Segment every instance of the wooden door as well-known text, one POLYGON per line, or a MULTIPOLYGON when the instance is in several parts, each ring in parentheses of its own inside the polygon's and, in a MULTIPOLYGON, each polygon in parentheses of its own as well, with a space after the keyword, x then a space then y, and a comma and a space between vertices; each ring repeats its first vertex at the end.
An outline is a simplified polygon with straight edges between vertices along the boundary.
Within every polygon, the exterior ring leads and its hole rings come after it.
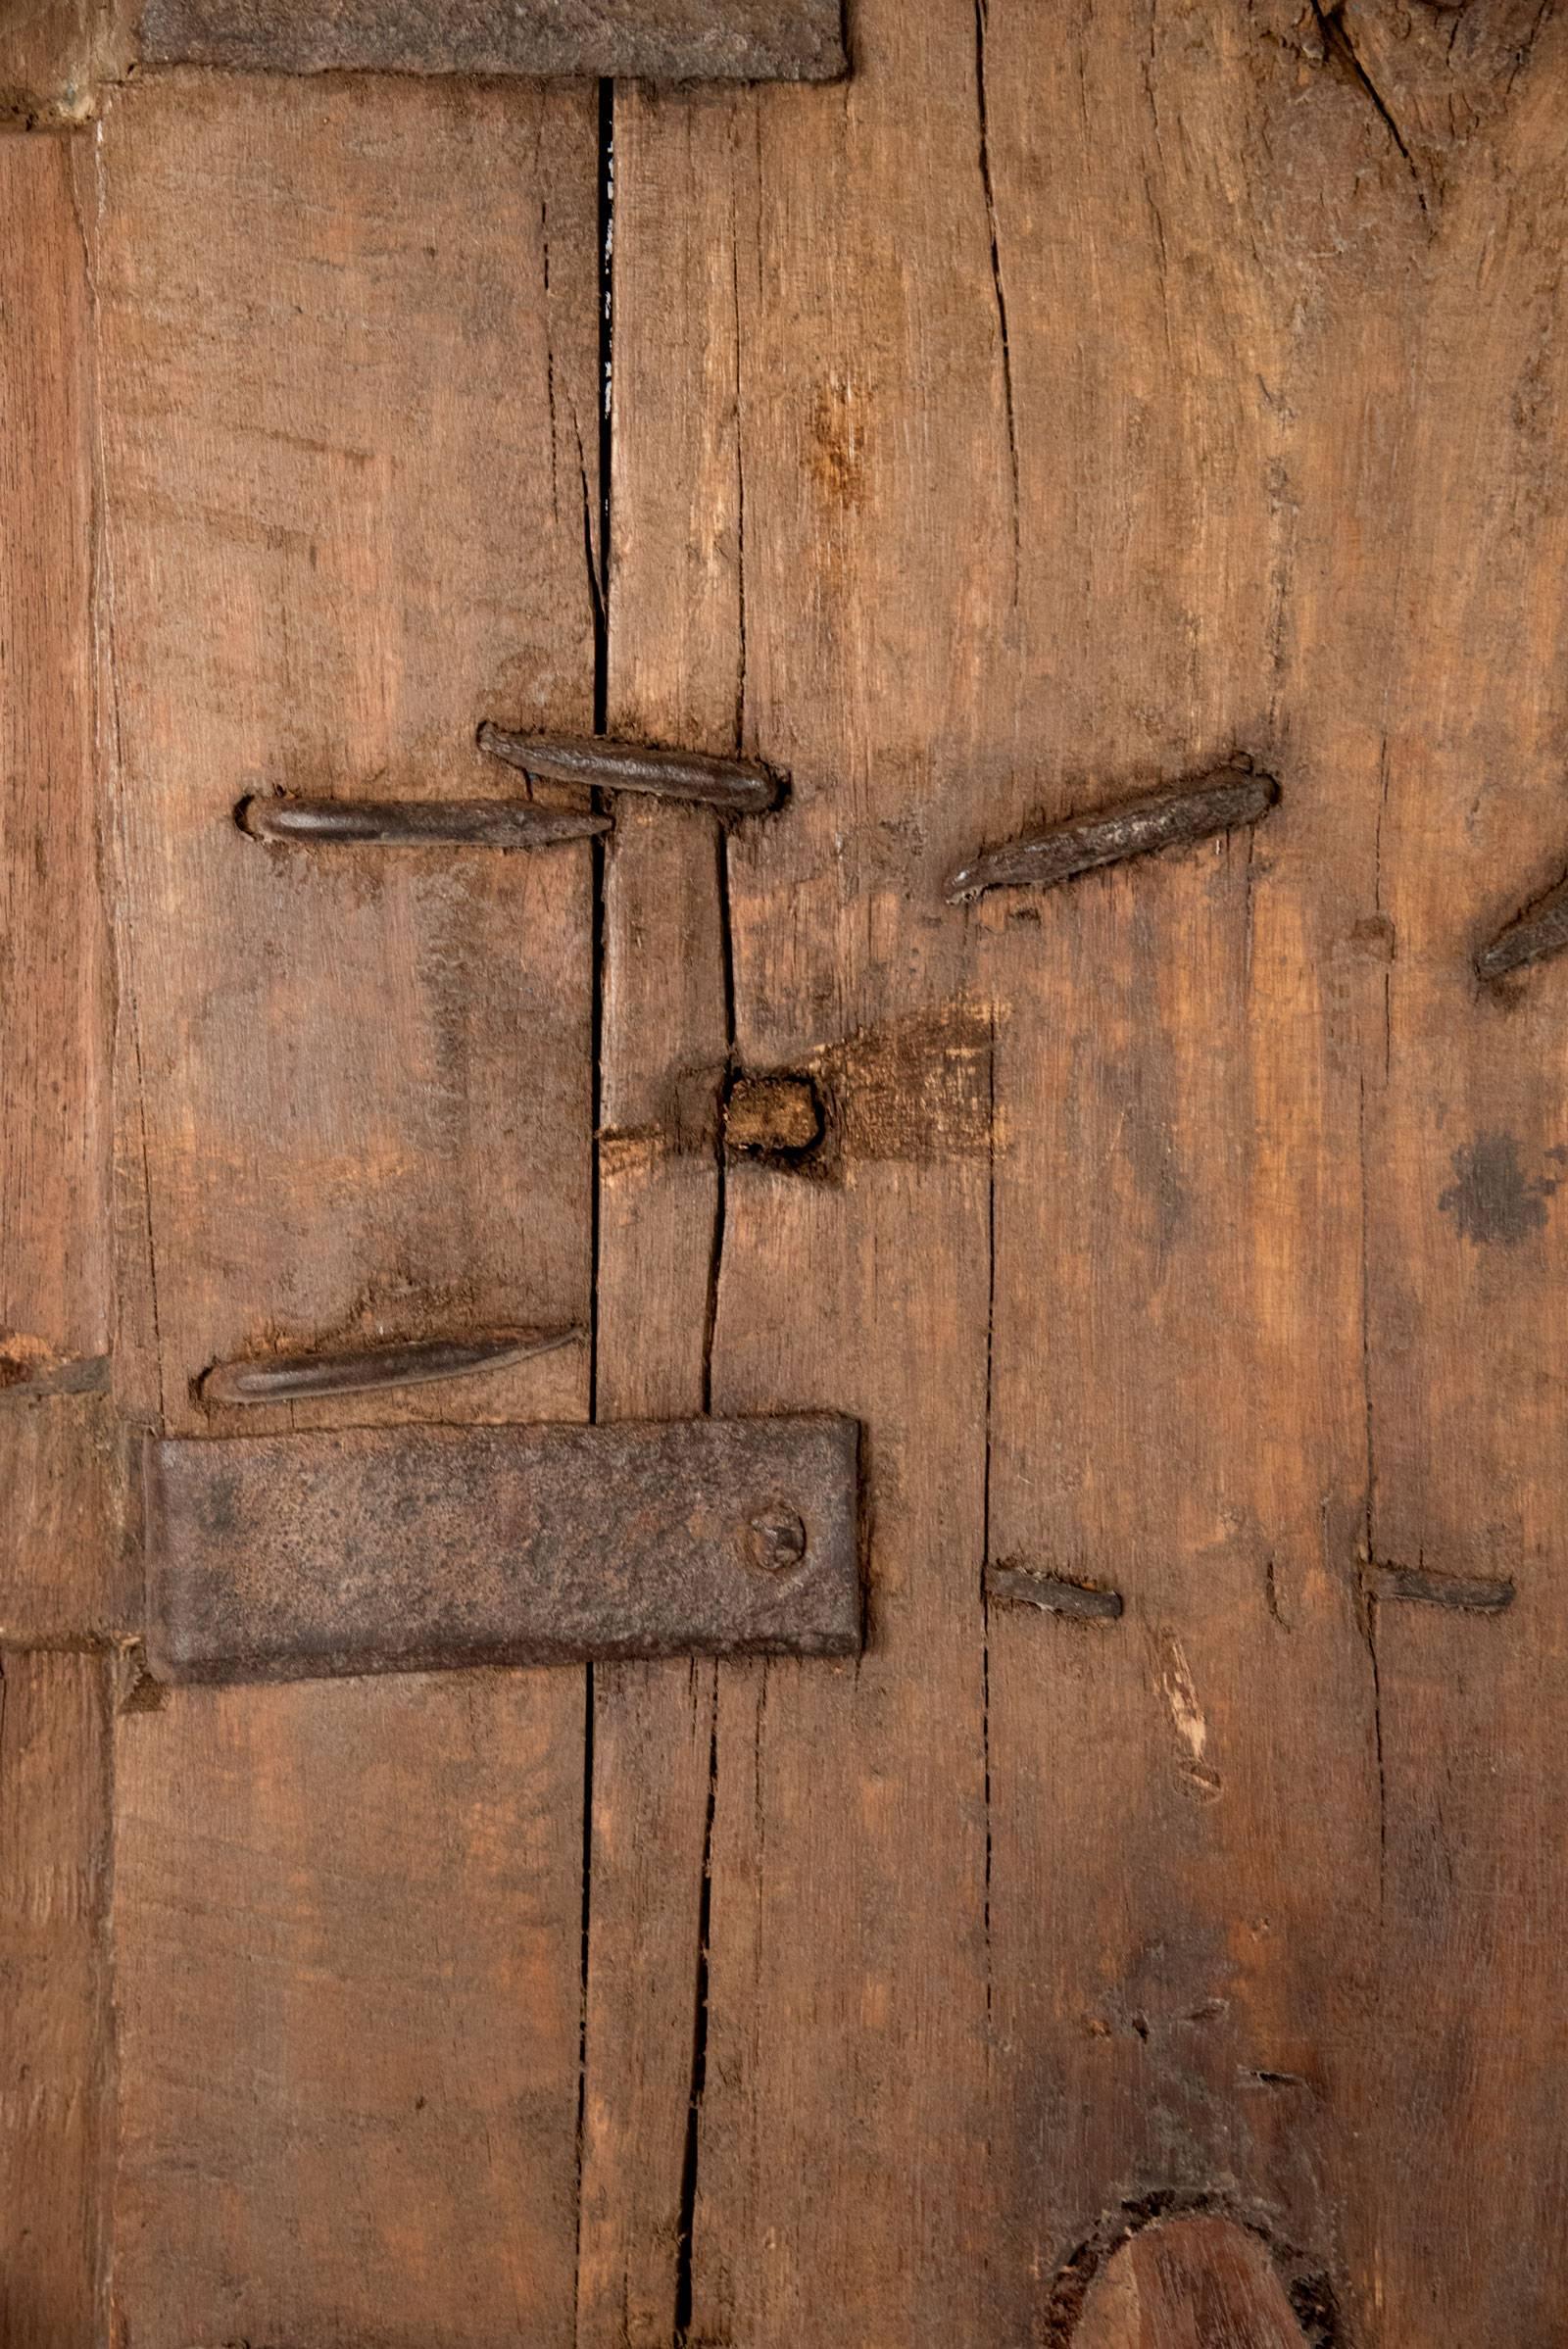
MULTIPOLYGON (((122 9, 0 7, 0 2337, 9 2349, 1541 2349, 1567 2337, 1568 1516, 1564 1501, 1568 972, 1548 893, 1568 864, 1568 20, 1547 0, 852 0, 846 73, 811 4, 809 73, 769 81, 549 72, 261 70, 249 51, 171 64, 169 23, 226 10, 154 0, 141 62, 122 9), (859 1423, 866 1614, 858 1657, 686 1657, 172 1688, 147 1659, 145 1440, 802 1414, 859 1423), (448 803, 524 789, 475 739, 484 721, 762 761, 788 791, 764 815, 610 794, 611 827, 532 853, 276 849, 233 821, 249 798, 448 803), (258 1407, 203 1395, 210 1366, 506 1329, 564 1340, 475 1377, 258 1407), (954 889, 987 853, 1107 809, 1092 870, 954 889), (1127 856, 1126 808, 1163 789, 1175 847, 1127 856)), ((687 36, 745 8, 672 8, 687 36)))

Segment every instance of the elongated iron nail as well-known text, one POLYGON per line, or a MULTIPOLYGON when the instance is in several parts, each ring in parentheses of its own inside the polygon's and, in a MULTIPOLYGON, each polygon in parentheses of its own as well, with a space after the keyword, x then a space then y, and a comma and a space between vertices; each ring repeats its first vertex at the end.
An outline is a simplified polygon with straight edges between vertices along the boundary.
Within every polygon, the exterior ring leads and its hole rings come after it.
POLYGON ((1482 980, 1492 980, 1548 958, 1568 948, 1568 881, 1564 881, 1511 921, 1476 956, 1475 968, 1482 980))
POLYGON ((703 804, 733 813, 761 812, 775 806, 781 794, 781 778, 763 764, 603 738, 516 734, 486 721, 478 730, 479 749, 533 777, 616 792, 633 792, 703 804))
POLYGON ((952 876, 947 893, 951 903, 964 903, 998 886, 1053 887, 1100 867, 1188 844, 1259 820, 1279 799, 1279 784, 1272 776, 1233 765, 1182 786, 1163 789, 1114 807, 1068 819, 1029 838, 984 853, 952 876))
POLYGON ((1066 1578, 1001 1563, 987 1566, 984 1579, 989 1599, 1000 1605, 1026 1605, 1084 1620, 1117 1620, 1124 1613, 1121 1594, 1112 1589, 1084 1585, 1066 1578))
POLYGON ((529 849, 597 836, 612 829, 611 818, 592 812, 541 807, 529 802, 476 801, 359 802, 257 796, 242 802, 237 813, 242 830, 264 842, 303 845, 360 844, 392 847, 445 844, 503 849, 529 849))
POLYGON ((1489 1613, 1500 1612, 1512 1603, 1516 1587, 1507 1579, 1456 1578, 1395 1565, 1375 1564, 1366 1575, 1370 1595, 1379 1600, 1401 1600, 1489 1613))
POLYGON ((264 1404, 426 1383, 499 1368, 555 1350, 583 1337, 580 1327, 552 1330, 512 1330, 460 1339, 442 1339, 330 1354, 257 1357, 215 1365, 200 1380, 199 1398, 208 1406, 264 1404))

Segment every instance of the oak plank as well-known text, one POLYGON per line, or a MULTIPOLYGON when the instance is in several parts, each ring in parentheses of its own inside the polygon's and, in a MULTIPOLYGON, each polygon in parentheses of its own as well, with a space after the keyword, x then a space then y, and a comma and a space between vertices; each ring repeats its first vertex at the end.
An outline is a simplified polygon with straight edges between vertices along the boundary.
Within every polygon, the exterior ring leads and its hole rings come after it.
POLYGON ((45 1384, 107 1352, 109 1337, 107 1038, 110 997, 97 872, 92 618, 91 323, 82 228, 76 215, 71 148, 63 141, 0 141, 0 784, 5 796, 4 853, 0 855, 0 1386, 45 1384))
POLYGON ((78 2349, 102 2337, 108 2199, 104 2187, 113 2133, 107 1929, 110 1850, 110 1665, 100 1656, 0 1650, 0 2335, 16 2349, 78 2349))
MULTIPOLYGON (((1049 2320, 1053 2276, 1119 2196, 1148 2187, 1256 2200, 1352 2302, 1373 2272, 1354 2221, 1377 1901, 1376 1728, 1353 1553, 1364 1511, 1361 1204, 1355 1181, 1362 1050, 1379 1039, 1386 938, 1376 904, 1377 737, 1345 697, 1382 684, 1356 638, 1386 597, 1398 516, 1376 514, 1382 402, 1399 398, 1416 191, 1364 92, 1315 67, 1282 9, 1256 27, 1077 14, 1066 28, 993 6, 859 14, 857 80, 846 92, 652 103, 619 153, 617 233, 678 219, 681 148, 699 143, 703 239, 737 261, 691 289, 684 334, 716 351, 727 312, 737 327, 745 605, 742 747, 794 771, 790 807, 729 853, 738 1059, 818 1074, 834 1110, 815 1180, 759 1163, 729 1169, 711 1385, 716 1404, 859 1409, 870 1430, 872 1650, 848 1688, 828 1675, 720 1675, 691 2295, 694 2339, 1029 2338, 1049 2320), (985 842, 1226 759, 1277 753, 1286 800, 1264 835, 1086 885, 1058 908, 945 909, 942 879, 985 842), (984 1610, 985 1556, 1115 1585, 1128 1599, 1117 1625, 984 1610)), ((671 336, 670 263, 650 315, 618 309, 617 351, 671 336)), ((617 533, 659 509, 654 442, 616 496, 617 533)), ((732 395, 716 369, 708 433, 732 395)))
POLYGON ((1568 864, 1561 580, 1565 275, 1559 238, 1568 173, 1561 103, 1568 68, 1568 26, 1547 21, 1486 128, 1449 156, 1429 298, 1410 337, 1405 536, 1387 706, 1380 903, 1394 934, 1385 1035, 1368 1083, 1371 1563, 1513 1585, 1507 1609, 1492 1615, 1378 1598, 1368 1616, 1377 1668, 1383 1806, 1382 2033, 1368 2095, 1407 2115, 1367 2215, 1380 2239, 1383 2320, 1391 2334, 1499 2344, 1551 2334, 1564 2302, 1564 2257, 1555 2212, 1563 2166, 1565 1856, 1557 1824, 1568 1789, 1561 1733, 1568 1518, 1558 1472, 1568 1353, 1560 1309, 1567 1241, 1560 1180, 1568 1137, 1560 1091, 1566 969, 1552 961, 1491 988, 1475 981, 1473 952, 1568 864))
MULTIPOLYGON (((594 1670, 578 2334, 581 2349, 662 2349, 689 2313, 692 2096, 702 2024, 704 1902, 718 1680, 711 1665, 594 1670)), ((733 401, 734 331, 694 303, 694 286, 729 264, 726 224, 711 204, 703 139, 666 140, 667 109, 651 90, 618 88, 613 112, 617 175, 629 171, 640 201, 617 219, 612 282, 617 335, 613 377, 607 703, 612 732, 718 753, 736 750, 738 450, 733 401), (660 173, 656 197, 643 205, 647 171, 660 173)), ((604 871, 605 984, 600 1069, 597 1416, 692 1416, 707 1408, 710 1371, 710 1283, 720 1199, 719 1103, 729 1052, 721 897, 722 832, 706 810, 622 803, 604 871)))
POLYGON ((110 1395, 12 1397, 0 1404, 0 1647, 107 1647, 134 1637, 141 1623, 141 1578, 136 1543, 139 1515, 139 1436, 110 1395))
POLYGON ((1403 287, 1420 210, 1367 105, 1256 25, 1152 26, 1135 9, 1072 27, 1046 121, 1022 100, 1023 18, 993 9, 985 56, 989 145, 1027 514, 1020 575, 1024 637, 1008 713, 1032 759, 1001 797, 1057 815, 1121 779, 1125 794, 1250 753, 1280 781, 1279 805, 1250 832, 986 911, 988 986, 1001 999, 991 1554, 1115 1588, 1125 1608, 1114 1627, 991 1609, 992 1919, 1008 2298, 1053 2308, 1076 2248, 1135 2197, 1169 2196, 1255 2213, 1354 2308, 1376 2273, 1354 2224, 1379 1907, 1373 1696, 1353 1566, 1365 1490, 1360 1136, 1362 1055, 1379 1043, 1383 942, 1376 907, 1378 618, 1398 543, 1374 418, 1399 401, 1403 287), (1071 193, 1076 252, 1028 231, 1071 193), (1310 226, 1299 215, 1306 154, 1315 157, 1310 226))
MULTIPOLYGON (((686 353, 686 463, 738 430, 737 467, 716 467, 716 505, 695 544, 734 549, 736 607, 716 603, 698 672, 728 678, 738 710, 738 747, 791 772, 791 797, 780 816, 731 834, 726 864, 738 1066, 854 1068, 843 1179, 815 1181, 746 1157, 727 1164, 711 1376, 713 1408, 779 1409, 796 1395, 857 1413, 867 1428, 873 1638, 859 1668, 721 1669, 713 1722, 706 1963, 690 2080, 696 2105, 689 2261, 679 2311, 693 2340, 963 2339, 975 2318, 975 2197, 984 2191, 983 1697, 979 1604, 987 1198, 984 1123, 988 1023, 961 1003, 962 954, 943 919, 901 921, 901 891, 917 845, 927 737, 937 710, 965 741, 981 732, 930 562, 935 520, 893 428, 868 448, 873 381, 910 370, 935 403, 921 432, 964 442, 958 353, 944 363, 885 292, 888 256, 916 272, 948 242, 891 168, 900 109, 948 196, 957 166, 947 50, 928 39, 921 15, 906 35, 919 60, 895 84, 886 70, 888 26, 862 17, 850 92, 639 100, 617 149, 617 366, 649 367, 666 344, 686 353), (897 1071, 921 1082, 961 1142, 918 1135, 897 1071), (713 258, 705 270, 683 265, 685 239, 713 258)), ((663 443, 629 405, 614 512, 616 544, 660 515, 663 443)), ((654 624, 621 609, 639 663, 659 640, 654 624)))
MULTIPOLYGON (((584 527, 597 503, 596 114, 591 94, 407 82, 277 83, 170 74, 122 95, 103 133, 97 228, 119 837, 126 1395, 185 1435, 399 1421, 582 1418, 589 1402, 585 1344, 469 1380, 263 1409, 203 1409, 194 1385, 214 1359, 589 1321, 591 855, 584 843, 534 853, 269 849, 238 830, 232 809, 248 790, 466 797, 497 789, 473 739, 485 715, 580 728, 592 715, 593 595, 584 527)), ((578 2065, 583 1677, 572 1672, 175 1695, 119 1720, 116 1931, 123 2046, 115 2300, 118 2319, 146 2349, 233 2336, 396 2346, 564 2342, 571 2330, 578 2065)))
MULTIPOLYGON (((107 1386, 112 1314, 108 1221, 110 1001, 99 887, 93 688, 92 342, 86 253, 67 143, 0 139, 0 2336, 20 2349, 78 2349, 101 2329, 111 2113, 107 1929, 110 1820, 110 1661, 95 1653, 133 1623, 133 1593, 122 1540, 125 1454, 107 1386)), ((0 85, 15 58, 0 47, 0 85)))

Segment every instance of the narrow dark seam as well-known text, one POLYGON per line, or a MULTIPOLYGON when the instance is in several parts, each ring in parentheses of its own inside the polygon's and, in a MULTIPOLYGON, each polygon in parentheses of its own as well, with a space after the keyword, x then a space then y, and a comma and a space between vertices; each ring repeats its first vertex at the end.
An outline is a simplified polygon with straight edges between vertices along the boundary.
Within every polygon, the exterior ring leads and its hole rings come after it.
POLYGON ((718 1684, 716 1663, 712 1668, 708 1790, 703 1852, 694 2009, 693 2049, 682 2172, 675 2279, 673 2338, 677 2345, 689 2342, 694 2310, 694 2246, 702 2112, 707 2083, 712 1865, 718 1764, 718 1684))
POLYGON ((978 161, 986 211, 993 290, 998 325, 1010 481, 1013 573, 1012 603, 1018 605, 1021 590, 1021 478, 1007 313, 1002 270, 998 216, 989 148, 986 43, 989 0, 975 0, 975 70, 979 142, 978 161))
MULTIPOLYGON (((600 383, 598 430, 599 494, 596 535, 585 500, 584 518, 593 622, 593 728, 600 735, 607 730, 610 684, 609 606, 612 534, 614 84, 608 78, 600 81, 598 95, 598 364, 600 383)), ((601 1143, 604 1045, 607 859, 603 838, 592 842, 591 1003, 589 1417, 597 1424, 600 1410, 601 1143)), ((575 2156, 574 2334, 580 2333, 583 2191, 585 2168, 595 1777, 596 1683, 592 1662, 585 1669, 581 1814, 581 1875, 578 2063, 575 2156)), ((603 796, 595 793, 592 804, 600 810, 603 796)))

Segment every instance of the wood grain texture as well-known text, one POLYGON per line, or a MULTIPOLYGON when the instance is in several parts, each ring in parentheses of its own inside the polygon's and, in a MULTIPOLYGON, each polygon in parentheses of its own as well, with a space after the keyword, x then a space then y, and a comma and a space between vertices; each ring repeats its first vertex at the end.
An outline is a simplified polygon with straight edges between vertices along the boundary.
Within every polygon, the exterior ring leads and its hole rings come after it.
POLYGON ((157 2349, 227 2339, 441 2349, 570 2340, 577 2045, 579 1677, 545 1693, 536 1676, 479 1675, 334 1688, 184 1693, 120 1721, 116 1904, 122 2096, 114 2297, 128 2341, 157 2349))
MULTIPOLYGON (((192 1384, 214 1359, 588 1321, 592 925, 588 844, 518 858, 477 849, 277 851, 244 836, 231 811, 249 789, 474 795, 488 789, 473 733, 498 701, 535 724, 581 727, 591 715, 594 612, 584 531, 596 493, 596 119, 592 96, 411 83, 309 85, 170 76, 118 100, 101 143, 97 234, 120 844, 125 1269, 121 1376, 131 1400, 184 1434, 406 1421, 582 1417, 589 1401, 582 1344, 471 1381, 230 1412, 204 1410, 192 1384)), ((115 2309, 136 2349, 234 2338, 477 2349, 569 2335, 577 2090, 583 1684, 571 1673, 176 1697, 120 1720, 116 1926, 123 2047, 115 2309)))
POLYGON ((0 1648, 106 1645, 130 1639, 140 1627, 139 1510, 139 1431, 127 1424, 115 1399, 108 1395, 12 1398, 0 1405, 0 1648))
POLYGON ((100 105, 105 85, 130 62, 133 0, 0 0, 0 131, 71 128, 89 119, 100 105))
POLYGON ((1206 2216, 1156 2221, 1117 2248, 1091 2285, 1073 2338, 1075 2349, 1298 2349, 1303 2336, 1264 2243, 1230 2221, 1206 2216))
MULTIPOLYGON (((101 2333, 110 2106, 106 1924, 110 1806, 109 1660, 91 1652, 126 1630, 135 1613, 121 1530, 126 1488, 124 1448, 107 1389, 110 1330, 108 1085, 110 1011, 99 890, 93 733, 91 335, 86 260, 69 151, 63 142, 0 140, 0 2337, 18 2349, 78 2349, 101 2333)), ((11 69, 16 27, 0 24, 0 85, 11 69)))
POLYGON ((1370 2093, 1409 2117, 1364 2220, 1379 2240, 1382 2315, 1391 2337, 1514 2341, 1548 2335, 1562 2322, 1563 2252, 1555 2209, 1564 2174, 1565 1857, 1558 1823, 1568 1785, 1560 1726, 1568 1649, 1568 1513, 1558 1473, 1568 1344, 1559 1307, 1568 1257, 1560 1182, 1568 1150, 1562 1085, 1566 970, 1549 964, 1491 990, 1474 984, 1467 953, 1568 863, 1568 720, 1560 585, 1567 524, 1559 417, 1565 383, 1568 24, 1546 22, 1505 112, 1449 160, 1432 279, 1407 343, 1411 405, 1397 485, 1403 555, 1387 651, 1380 903, 1395 939, 1383 1048, 1368 1067, 1369 1549, 1374 1560, 1445 1575, 1511 1579, 1515 1600, 1494 1617, 1379 1602, 1368 1625, 1377 1662, 1383 1807, 1383 2034, 1370 2093), (1479 2249, 1502 2230, 1519 2248, 1504 2261, 1479 2249))
MULTIPOLYGON (((897 248, 913 271, 927 261, 862 78, 853 99, 635 99, 617 109, 617 457, 614 540, 635 566, 652 514, 724 635, 696 669, 727 692, 740 749, 791 771, 792 799, 780 816, 730 836, 726 870, 739 1064, 792 1067, 827 1048, 890 1115, 862 1117, 843 1183, 810 1183, 750 1158, 727 1165, 711 1369, 713 1407, 779 1408, 786 1395, 834 1396, 867 1423, 874 1648, 859 1670, 721 1670, 711 1737, 705 1962, 691 2070, 690 2240, 677 2281, 677 2317, 692 2340, 962 2338, 974 2296, 974 2198, 983 2192, 983 1694, 978 1604, 985 1336, 986 1148, 952 1154, 913 1142, 906 1078, 924 1086, 937 1119, 986 1082, 987 1025, 952 1008, 956 959, 934 921, 876 933, 877 879, 909 849, 908 767, 866 721, 865 642, 886 621, 855 608, 867 592, 906 608, 897 694, 879 708, 918 739, 950 692, 966 712, 968 689, 927 623, 945 610, 942 589, 910 562, 923 517, 883 541, 883 589, 855 566, 856 500, 866 496, 858 426, 863 356, 845 352, 832 298, 897 248), (847 170, 890 209, 848 273, 830 218, 846 205, 847 170), (670 425, 627 395, 672 351, 686 406, 670 425), (670 475, 713 481, 714 511, 686 528, 662 490, 670 475)), ((612 657, 637 669, 670 639, 662 601, 612 606, 612 657)), ((920 139, 939 155, 950 125, 939 73, 919 96, 920 139)), ((957 420, 940 397, 920 429, 937 438, 957 420)))
POLYGON ((1136 8, 1071 26, 1050 136, 1020 85, 1032 48, 1019 11, 992 9, 982 65, 1023 506, 1019 660, 1004 728, 1029 749, 998 795, 1063 805, 1081 773, 1163 776, 1243 749, 1280 778, 1280 805, 1257 831, 1060 895, 1035 924, 984 913, 987 988, 1001 1001, 990 1521, 993 1554, 1117 1587, 1126 1608, 1114 1635, 1022 1612, 991 1614, 992 1951, 999 2051, 997 2131, 1011 2296, 1053 2277, 1128 2198, 1172 2194, 1241 2207, 1310 2254, 1333 2301, 1372 2287, 1346 2232, 1360 2175, 1366 2019, 1374 2012, 1378 1840, 1372 1677, 1359 1627, 1355 1553, 1365 1509, 1362 1205, 1357 1170, 1363 1054, 1378 1048, 1385 940, 1376 920, 1377 742, 1366 730, 1367 657, 1397 545, 1381 492, 1388 453, 1374 423, 1400 392, 1397 323, 1421 219, 1401 164, 1367 99, 1255 23, 1208 27, 1195 40, 1136 8), (1095 278, 1027 225, 1066 203, 1095 278))
MULTIPOLYGON (((714 1743, 688 2312, 694 2341, 1058 2340, 1076 2255, 1140 2198, 1240 2210, 1283 2247, 1319 2330, 1435 2342, 1458 2305, 1470 2337, 1504 2344, 1549 2327, 1563 2277, 1545 2204, 1560 2174, 1556 1858, 1543 1833, 1557 1638, 1540 1612, 1552 1548, 1554 1115, 1549 1048, 1515 1001, 1474 1008, 1473 946, 1561 870, 1552 397, 1563 61, 1558 27, 1456 26, 1444 81, 1425 29, 1380 84, 1317 13, 1076 8, 1051 25, 1009 0, 903 13, 866 0, 845 91, 630 99, 617 108, 616 542, 630 545, 738 418, 710 521, 670 545, 735 547, 736 598, 708 608, 740 684, 739 746, 794 772, 790 807, 728 853, 736 1049, 742 1064, 832 1070, 830 1136, 816 1178, 749 1162, 728 1169, 710 1380, 718 1407, 834 1402, 869 1424, 874 1647, 855 1677, 721 1673, 714 1743), (941 882, 974 847, 1241 754, 1281 777, 1267 830, 1081 883, 1050 904, 946 912, 941 882), (1516 1574, 1521 1597, 1492 1621, 1367 1600, 1361 1556, 1454 1574, 1516 1574), (1120 1590, 1116 1624, 983 1608, 982 1559, 1120 1590), (665 352, 714 355, 648 433, 627 388, 665 352), (1478 2199, 1498 2241, 1511 2194, 1532 2243, 1498 2279, 1467 2215, 1478 2199), (1475 286, 1496 330, 1476 353, 1475 286), (1498 1996, 1475 2014, 1472 1960, 1498 1996)), ((654 598, 612 611, 612 663, 668 640, 654 598)), ((691 1866, 690 1788, 669 1860, 691 1866)))
POLYGON ((10 2349, 81 2349, 103 2337, 102 2273, 107 2244, 104 2179, 111 2138, 110 2010, 106 1938, 110 1831, 109 1666, 99 1657, 0 1650, 0 2333, 10 2349))
POLYGON ((0 761, 5 816, 0 897, 0 1386, 46 1382, 108 1349, 108 994, 97 868, 91 596, 91 333, 81 227, 74 211, 72 155, 61 142, 0 141, 0 761))

